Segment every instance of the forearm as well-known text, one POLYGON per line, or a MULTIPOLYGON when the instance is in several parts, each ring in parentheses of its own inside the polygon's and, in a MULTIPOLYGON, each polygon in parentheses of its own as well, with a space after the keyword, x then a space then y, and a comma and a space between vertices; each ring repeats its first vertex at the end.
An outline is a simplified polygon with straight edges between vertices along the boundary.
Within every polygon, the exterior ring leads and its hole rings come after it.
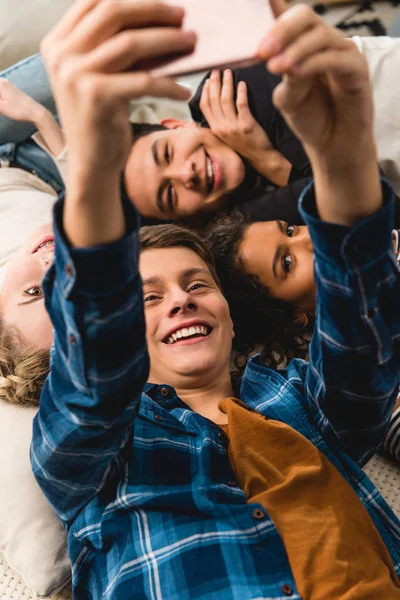
POLYGON ((325 221, 351 227, 360 221, 368 217, 380 209, 382 205, 382 193, 375 144, 371 134, 363 143, 360 134, 360 152, 358 156, 330 156, 329 152, 314 154, 311 150, 309 153, 314 177, 316 201, 319 217, 325 221))
POLYGON ((57 122, 51 113, 47 109, 40 105, 38 105, 36 111, 33 116, 32 120, 50 151, 55 156, 57 156, 64 150, 66 143, 63 133, 57 122))
POLYGON ((277 186, 282 187, 288 184, 290 174, 293 166, 290 163, 284 156, 274 149, 270 149, 262 153, 261 152, 256 156, 249 158, 249 162, 255 170, 277 186))
POLYGON ((121 201, 120 176, 118 172, 100 172, 90 177, 82 176, 71 166, 71 176, 67 191, 63 225, 65 233, 72 246, 84 248, 88 248, 113 242, 122 238, 125 234, 125 219, 121 201))

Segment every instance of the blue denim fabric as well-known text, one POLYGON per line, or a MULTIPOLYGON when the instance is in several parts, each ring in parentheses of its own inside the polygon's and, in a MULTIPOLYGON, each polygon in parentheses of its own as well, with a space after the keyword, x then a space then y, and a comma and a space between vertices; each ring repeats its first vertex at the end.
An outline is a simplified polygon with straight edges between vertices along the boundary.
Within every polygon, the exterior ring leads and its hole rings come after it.
MULTIPOLYGON (((55 327, 55 343, 51 352, 51 372, 45 384, 38 413, 34 421, 31 459, 35 477, 67 530, 74 596, 80 600, 99 599, 108 600, 211 600, 283 599, 287 583, 294 589, 290 598, 300 600, 282 539, 265 509, 260 504, 248 504, 243 490, 227 485, 234 478, 227 451, 227 437, 217 425, 191 410, 169 385, 146 384, 149 370, 141 282, 138 272, 138 220, 132 204, 125 199, 126 237, 111 244, 85 249, 71 248, 63 232, 63 199, 55 206, 56 257, 44 281, 46 305, 55 327)), ((319 221, 312 187, 303 198, 302 216, 309 227, 314 248, 317 289, 317 312, 310 361, 293 360, 285 371, 273 371, 260 364, 257 358, 249 361, 241 385, 240 399, 252 409, 295 428, 330 459, 367 509, 392 558, 396 571, 400 575, 400 522, 360 467, 382 442, 397 394, 400 366, 400 278, 392 246, 393 198, 389 186, 383 181, 385 205, 375 214, 351 228, 319 221)))
POLYGON ((36 175, 46 183, 48 184, 58 193, 62 192, 65 188, 65 186, 59 171, 55 163, 51 157, 31 139, 29 139, 19 144, 10 143, 0 146, 0 162, 6 164, 11 163, 15 166, 19 166, 27 170, 36 175))
MULTIPOLYGON (((20 89, 25 92, 47 108, 55 115, 56 109, 50 86, 42 59, 40 54, 35 54, 19 62, 0 73, 0 77, 8 79, 20 89)), ((12 142, 16 143, 21 142, 29 138, 35 131, 35 126, 31 123, 14 121, 0 115, 0 145, 12 142)))

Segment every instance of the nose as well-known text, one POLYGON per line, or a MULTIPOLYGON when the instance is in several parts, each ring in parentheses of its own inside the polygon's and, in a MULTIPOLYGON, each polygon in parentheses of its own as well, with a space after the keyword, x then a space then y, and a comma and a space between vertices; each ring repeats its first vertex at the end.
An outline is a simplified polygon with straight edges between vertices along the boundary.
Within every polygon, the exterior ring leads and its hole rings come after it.
POLYGON ((171 181, 175 181, 180 183, 187 189, 194 189, 196 185, 198 178, 195 167, 195 163, 190 159, 185 162, 181 164, 171 164, 166 171, 166 177, 171 181))
POLYGON ((172 317, 178 314, 183 314, 197 310, 197 304, 193 301, 193 297, 191 295, 181 288, 177 288, 179 289, 174 290, 172 294, 171 301, 169 309, 169 316, 172 317))
POLYGON ((304 226, 300 226, 297 234, 292 239, 293 243, 299 247, 311 253, 313 252, 313 248, 311 239, 309 233, 308 227, 304 226))

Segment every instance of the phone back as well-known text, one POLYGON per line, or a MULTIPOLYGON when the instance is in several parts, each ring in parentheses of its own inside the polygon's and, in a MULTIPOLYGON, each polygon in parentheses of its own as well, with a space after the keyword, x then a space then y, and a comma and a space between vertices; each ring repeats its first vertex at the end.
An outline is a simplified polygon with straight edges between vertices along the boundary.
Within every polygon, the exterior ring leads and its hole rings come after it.
POLYGON ((156 70, 155 74, 180 75, 211 69, 215 67, 222 68, 250 64, 256 60, 255 53, 259 43, 273 23, 274 19, 272 11, 267 0, 167 0, 170 4, 179 5, 185 8, 184 29, 196 31, 198 38, 195 52, 190 56, 178 59, 156 70))

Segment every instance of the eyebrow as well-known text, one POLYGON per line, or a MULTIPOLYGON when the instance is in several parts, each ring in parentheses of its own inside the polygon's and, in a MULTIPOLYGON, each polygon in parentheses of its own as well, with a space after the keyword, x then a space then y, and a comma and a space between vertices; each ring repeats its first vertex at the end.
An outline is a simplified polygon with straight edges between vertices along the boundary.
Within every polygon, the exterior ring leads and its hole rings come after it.
MULTIPOLYGON (((160 186, 157 191, 156 201, 156 205, 160 212, 164 213, 166 212, 165 207, 163 203, 163 190, 164 190, 163 186, 160 186)), ((161 163, 159 158, 158 149, 158 140, 155 140, 151 146, 151 150, 154 162, 157 167, 161 167, 161 163)))
POLYGON ((33 298, 23 302, 17 303, 17 305, 25 305, 33 303, 38 301, 43 300, 43 296, 41 297, 38 296, 38 297, 33 298))
MULTIPOLYGON (((272 267, 273 272, 275 279, 278 279, 277 268, 283 249, 283 245, 278 245, 273 258, 272 267)), ((281 221, 276 219, 275 223, 280 231, 280 232, 284 234, 285 233, 283 225, 281 221)))
MULTIPOLYGON (((199 274, 205 274, 211 276, 211 273, 206 269, 198 267, 190 268, 183 270, 180 274, 180 279, 183 280, 188 279, 193 276, 199 274)), ((163 276, 153 276, 148 278, 147 278, 142 281, 142 286, 151 285, 155 285, 163 283, 163 276)))

